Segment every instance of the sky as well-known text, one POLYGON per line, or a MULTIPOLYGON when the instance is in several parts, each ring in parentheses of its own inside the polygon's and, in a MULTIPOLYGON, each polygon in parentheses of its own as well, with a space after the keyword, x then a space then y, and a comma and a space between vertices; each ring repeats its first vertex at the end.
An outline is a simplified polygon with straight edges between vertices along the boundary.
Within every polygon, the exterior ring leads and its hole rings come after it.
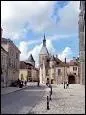
POLYGON ((36 62, 36 66, 38 66, 39 62, 39 54, 42 46, 42 42, 44 37, 44 33, 45 33, 46 41, 46 45, 48 50, 50 54, 54 55, 58 55, 58 58, 64 61, 65 56, 66 57, 68 61, 74 57, 78 57, 79 55, 79 37, 78 26, 79 14, 80 10, 79 9, 80 1, 1 1, 1 24, 3 31, 3 37, 11 39, 21 52, 20 56, 20 60, 27 60, 30 54, 32 54, 36 62))

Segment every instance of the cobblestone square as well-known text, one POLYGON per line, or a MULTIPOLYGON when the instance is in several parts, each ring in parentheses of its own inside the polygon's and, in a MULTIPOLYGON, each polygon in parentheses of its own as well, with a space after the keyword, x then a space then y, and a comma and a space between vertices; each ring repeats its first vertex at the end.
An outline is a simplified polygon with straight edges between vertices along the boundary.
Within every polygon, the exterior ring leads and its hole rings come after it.
POLYGON ((47 95, 46 94, 47 94, 45 91, 45 94, 40 102, 32 109, 32 112, 36 114, 85 114, 85 90, 84 86, 77 84, 71 84, 68 89, 64 89, 63 86, 64 85, 59 85, 55 86, 54 84, 53 88, 52 101, 50 101, 50 110, 47 110, 47 101, 46 103, 47 98, 46 100, 47 95))

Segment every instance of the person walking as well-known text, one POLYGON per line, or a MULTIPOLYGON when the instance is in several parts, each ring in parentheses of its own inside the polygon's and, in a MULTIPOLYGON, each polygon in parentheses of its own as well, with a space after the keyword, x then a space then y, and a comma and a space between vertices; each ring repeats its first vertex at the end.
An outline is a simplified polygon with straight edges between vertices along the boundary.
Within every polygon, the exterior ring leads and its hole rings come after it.
POLYGON ((27 83, 27 82, 25 79, 25 87, 27 83))
POLYGON ((67 89, 69 87, 69 83, 67 81, 67 89))

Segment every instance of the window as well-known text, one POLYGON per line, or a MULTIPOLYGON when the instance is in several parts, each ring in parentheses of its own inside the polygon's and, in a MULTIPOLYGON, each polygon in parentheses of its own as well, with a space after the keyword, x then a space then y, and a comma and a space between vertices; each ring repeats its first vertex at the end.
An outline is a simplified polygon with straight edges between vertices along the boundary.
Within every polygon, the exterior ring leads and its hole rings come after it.
POLYGON ((77 67, 73 67, 73 71, 76 71, 77 69, 77 67))
POLYGON ((16 53, 16 59, 18 59, 18 53, 16 53))
POLYGON ((58 69, 58 75, 61 75, 61 69, 58 69))

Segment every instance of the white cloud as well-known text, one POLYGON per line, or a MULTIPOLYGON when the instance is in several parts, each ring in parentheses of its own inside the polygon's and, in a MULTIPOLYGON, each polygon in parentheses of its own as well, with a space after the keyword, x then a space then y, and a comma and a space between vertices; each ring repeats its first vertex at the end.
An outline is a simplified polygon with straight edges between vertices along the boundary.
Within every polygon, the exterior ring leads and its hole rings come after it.
MULTIPOLYGON (((42 42, 40 45, 36 45, 32 50, 28 52, 28 57, 31 53, 32 54, 36 62, 36 66, 40 65, 39 64, 39 54, 42 47, 42 42)), ((49 52, 49 53, 54 54, 55 52, 55 48, 54 48, 52 43, 51 40, 47 40, 46 42, 46 46, 49 52)))
POLYGON ((67 33, 77 33, 78 31, 78 25, 79 13, 79 9, 80 1, 71 1, 67 4, 69 5, 67 5, 63 8, 58 11, 58 14, 60 18, 60 21, 58 23, 58 28, 61 32, 61 30, 67 33))
POLYGON ((28 46, 28 42, 22 41, 21 43, 20 41, 19 47, 18 47, 21 52, 20 56, 20 60, 26 60, 27 56, 28 46))
MULTIPOLYGON (((19 46, 19 48, 21 52, 20 56, 20 60, 25 60, 30 56, 28 55, 32 54, 34 59, 35 59, 36 63, 36 66, 40 65, 39 64, 39 54, 42 47, 42 42, 40 45, 36 45, 33 49, 29 51, 28 47, 29 43, 29 42, 22 41, 19 46)), ((56 50, 55 49, 53 45, 51 40, 47 40, 46 43, 47 48, 49 52, 49 53, 54 54, 56 50)))
POLYGON ((28 25, 27 29, 28 28, 32 28, 32 30, 36 31, 40 31, 47 27, 50 23, 51 21, 50 17, 52 13, 53 9, 53 5, 55 4, 55 1, 42 1, 42 2, 37 1, 31 2, 33 1, 6 1, 2 1, 1 4, 1 21, 4 31, 3 36, 12 36, 17 33, 19 35, 23 29, 25 24, 27 23, 28 25), (10 15, 6 15, 4 14, 9 14, 10 12, 10 15), (13 35, 12 34, 13 32, 13 35))
MULTIPOLYGON (((49 32, 51 29, 51 32, 52 36, 48 36, 47 39, 47 47, 50 52, 51 50, 51 53, 55 53, 55 49, 52 44, 52 41, 55 40, 61 39, 68 38, 76 34, 78 29, 78 23, 79 5, 79 1, 71 1, 64 7, 59 9, 57 14, 60 18, 60 20, 56 25, 55 23, 51 18, 52 12, 53 14, 53 9, 56 2, 54 1, 33 1, 35 2, 29 1, 1 1, 1 22, 3 30, 3 36, 8 38, 9 37, 13 39, 20 39, 22 40, 22 37, 24 40, 25 35, 28 31, 29 29, 33 29, 32 30, 40 33, 41 32, 49 32), (66 35, 64 34, 65 35, 62 34, 66 32, 66 35), (59 34, 60 32, 60 36, 59 34)), ((21 59, 24 60, 28 57, 30 53, 32 53, 36 61, 38 59, 37 57, 38 55, 42 44, 38 45, 36 45, 30 52, 29 49, 29 45, 37 43, 40 43, 40 40, 37 40, 33 41, 20 41, 19 48, 21 52, 21 59)), ((69 47, 66 47, 63 52, 58 55, 62 58, 67 57, 70 55, 72 55, 68 53, 72 51, 71 50, 69 47)))
MULTIPOLYGON (((20 59, 21 60, 25 60, 30 56, 28 55, 32 54, 36 62, 37 67, 38 66, 39 60, 39 54, 42 46, 42 42, 43 38, 42 38, 38 40, 28 40, 27 42, 25 41, 21 41, 19 45, 19 48, 21 52, 20 59), (35 45, 35 47, 31 50, 29 50, 30 45, 32 45, 33 44, 37 44, 39 45, 35 45)), ((56 54, 56 49, 54 47, 52 42, 54 41, 52 40, 56 40, 56 41, 60 39, 67 39, 71 37, 75 36, 77 35, 57 35, 53 36, 47 36, 46 45, 49 52, 49 53, 53 55, 54 53, 56 56, 57 52, 56 54)), ((63 62, 65 57, 66 57, 68 62, 70 59, 70 57, 72 53, 72 51, 70 47, 65 47, 62 52, 58 53, 59 60, 60 58, 63 62)))
POLYGON ((70 47, 65 47, 63 51, 62 52, 58 54, 58 58, 62 60, 63 62, 65 59, 66 58, 68 62, 71 58, 72 51, 70 47))
MULTIPOLYGON (((31 50, 29 50, 28 46, 30 42, 28 42, 22 41, 19 46, 20 52, 21 50, 20 60, 25 60, 30 56, 28 55, 32 54, 34 59, 36 63, 37 68, 39 64, 39 54, 42 47, 42 43, 38 45, 37 45, 31 50)), ((63 62, 66 56, 67 60, 68 62, 71 58, 72 51, 70 47, 65 47, 62 52, 58 53, 58 58, 62 60, 63 62)), ((49 52, 51 55, 56 54, 56 50, 53 45, 52 42, 52 40, 47 40, 46 43, 47 48, 49 52)))
POLYGON ((56 24, 52 18, 51 20, 51 16, 53 13, 53 9, 56 2, 54 1, 1 1, 1 23, 4 30, 3 35, 5 37, 9 37, 13 39, 22 39, 22 37, 24 38, 25 33, 24 29, 25 23, 27 26, 27 32, 30 29, 37 32, 42 32, 47 31, 47 32, 51 30, 51 32, 61 33, 65 32, 76 33, 76 29, 78 28, 78 21, 79 5, 79 1, 70 1, 64 8, 60 8, 58 11, 58 14, 60 18, 60 20, 56 26, 56 24))
POLYGON ((71 38, 69 37, 77 37, 77 34, 61 34, 63 35, 59 34, 56 34, 52 36, 47 36, 47 41, 48 39, 53 41, 56 40, 69 39, 71 38))

